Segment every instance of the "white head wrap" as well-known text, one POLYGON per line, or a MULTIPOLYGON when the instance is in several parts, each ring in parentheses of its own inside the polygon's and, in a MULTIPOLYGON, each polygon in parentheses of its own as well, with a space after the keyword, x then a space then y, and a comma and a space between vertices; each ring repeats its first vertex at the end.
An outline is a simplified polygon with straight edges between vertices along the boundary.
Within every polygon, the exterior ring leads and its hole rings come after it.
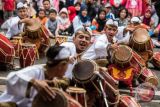
POLYGON ((114 26, 118 27, 118 22, 111 19, 109 19, 106 23, 106 25, 114 25, 114 26))
POLYGON ((62 48, 58 55, 53 59, 56 60, 60 60, 68 58, 71 54, 70 50, 68 50, 70 49, 65 47, 63 48, 62 48))

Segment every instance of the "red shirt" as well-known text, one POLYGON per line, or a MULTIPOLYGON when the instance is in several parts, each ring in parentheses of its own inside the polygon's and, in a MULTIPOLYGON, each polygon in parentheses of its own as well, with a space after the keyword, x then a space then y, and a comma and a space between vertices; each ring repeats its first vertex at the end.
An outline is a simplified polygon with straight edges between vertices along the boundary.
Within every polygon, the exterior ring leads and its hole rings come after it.
POLYGON ((14 4, 15 0, 2 0, 2 1, 4 4, 3 9, 6 11, 13 11, 15 6, 15 2, 14 4))

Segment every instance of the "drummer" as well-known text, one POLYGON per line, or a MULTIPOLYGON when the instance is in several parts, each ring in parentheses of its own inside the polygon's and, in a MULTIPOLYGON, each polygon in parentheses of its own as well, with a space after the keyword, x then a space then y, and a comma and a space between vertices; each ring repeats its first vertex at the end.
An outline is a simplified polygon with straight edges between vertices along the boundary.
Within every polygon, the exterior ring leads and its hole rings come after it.
POLYGON ((27 5, 26 5, 21 2, 20 1, 17 5, 17 10, 18 16, 14 17, 9 20, 11 20, 10 23, 11 21, 10 26, 11 26, 8 30, 6 34, 6 36, 9 40, 10 39, 14 36, 18 35, 19 33, 23 32, 23 28, 24 24, 19 24, 19 22, 20 20, 28 17, 27 9, 27 5))
POLYGON ((13 105, 14 104, 18 105, 18 107, 31 107, 31 104, 34 97, 37 93, 37 92, 40 93, 40 94, 45 101, 47 100, 50 101, 56 97, 54 96, 56 96, 54 91, 52 91, 50 86, 58 87, 62 86, 60 85, 66 86, 68 85, 68 81, 66 79, 62 78, 67 68, 69 60, 68 59, 71 53, 69 49, 62 46, 51 46, 47 52, 46 54, 47 60, 46 64, 42 65, 43 64, 31 66, 21 70, 20 71, 12 72, 8 75, 7 80, 7 86, 6 84, 7 89, 0 97, 0 105, 3 104, 5 103, 3 102, 8 102, 8 103, 5 104, 12 104, 10 103, 11 101, 13 105))
POLYGON ((83 56, 86 51, 90 45, 91 41, 91 30, 90 32, 89 28, 84 29, 84 27, 82 26, 78 28, 75 33, 73 38, 73 42, 65 42, 60 45, 63 46, 64 46, 70 49, 71 53, 70 61, 72 61, 72 64, 69 64, 68 68, 65 74, 66 77, 68 78, 72 78, 72 70, 74 66, 74 65, 77 61, 77 59, 78 59, 82 56, 83 56))

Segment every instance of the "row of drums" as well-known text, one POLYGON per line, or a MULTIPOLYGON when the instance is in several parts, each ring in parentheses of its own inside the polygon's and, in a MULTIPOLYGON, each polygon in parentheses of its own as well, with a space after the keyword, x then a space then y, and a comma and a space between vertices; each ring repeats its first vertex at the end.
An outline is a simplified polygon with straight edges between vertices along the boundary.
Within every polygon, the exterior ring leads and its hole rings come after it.
MULTIPOLYGON (((35 60, 38 59, 39 59, 39 51, 36 45, 36 42, 35 44, 31 43, 24 43, 22 39, 23 38, 19 36, 15 37, 14 37, 10 40, 7 39, 4 35, 0 34, 0 62, 4 63, 8 64, 6 63, 10 63, 12 62, 14 58, 19 58, 20 60, 20 66, 21 68, 29 66, 34 64, 35 60)), ((61 36, 60 37, 56 37, 55 40, 56 43, 60 44, 66 41, 67 41, 69 40, 65 37, 61 36)), ((42 51, 44 51, 45 53, 46 46, 44 50, 41 47, 42 51)))
MULTIPOLYGON (((52 88, 52 89, 56 94, 56 96, 54 100, 50 101, 44 101, 42 97, 38 93, 34 98, 34 99, 32 103, 32 107, 46 107, 47 104, 47 107, 87 107, 87 103, 86 90, 82 88, 74 87, 68 87, 65 93, 64 91, 63 91, 57 88, 52 88)), ((114 106, 121 107, 141 107, 139 103, 137 103, 136 99, 130 96, 126 95, 119 95, 119 99, 117 103, 115 104, 114 105, 114 106)), ((99 106, 98 104, 97 106, 99 106)))

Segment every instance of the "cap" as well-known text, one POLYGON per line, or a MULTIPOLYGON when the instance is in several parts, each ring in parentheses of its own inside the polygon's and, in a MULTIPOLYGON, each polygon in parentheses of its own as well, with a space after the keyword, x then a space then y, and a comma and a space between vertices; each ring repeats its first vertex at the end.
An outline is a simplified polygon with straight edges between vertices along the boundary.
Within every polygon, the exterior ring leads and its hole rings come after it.
POLYGON ((136 17, 132 17, 131 19, 131 23, 141 23, 141 22, 140 18, 136 17))
POLYGON ((22 4, 24 3, 20 2, 17 4, 17 9, 23 8, 27 8, 27 4, 22 4))
POLYGON ((117 27, 118 27, 118 22, 111 19, 109 19, 106 23, 106 25, 111 25, 117 27))
POLYGON ((107 8, 107 7, 111 7, 111 5, 112 4, 108 3, 104 6, 107 8))

